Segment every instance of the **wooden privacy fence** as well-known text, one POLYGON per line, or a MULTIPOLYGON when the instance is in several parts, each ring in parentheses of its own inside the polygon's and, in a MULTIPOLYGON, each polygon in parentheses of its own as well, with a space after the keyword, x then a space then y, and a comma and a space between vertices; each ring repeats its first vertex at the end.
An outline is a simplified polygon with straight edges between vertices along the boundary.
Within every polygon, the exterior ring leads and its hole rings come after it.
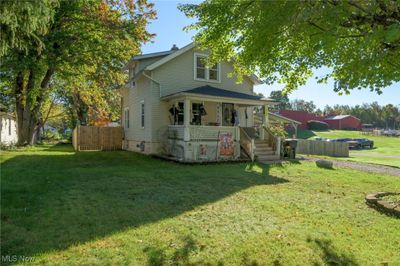
POLYGON ((302 154, 317 155, 321 155, 337 157, 349 157, 349 147, 348 143, 338 142, 332 142, 322 141, 310 140, 298 139, 296 153, 302 154))
POLYGON ((85 126, 77 126, 73 131, 72 141, 74 149, 79 151, 84 150, 121 150, 122 148, 123 129, 120 127, 107 127, 85 126))

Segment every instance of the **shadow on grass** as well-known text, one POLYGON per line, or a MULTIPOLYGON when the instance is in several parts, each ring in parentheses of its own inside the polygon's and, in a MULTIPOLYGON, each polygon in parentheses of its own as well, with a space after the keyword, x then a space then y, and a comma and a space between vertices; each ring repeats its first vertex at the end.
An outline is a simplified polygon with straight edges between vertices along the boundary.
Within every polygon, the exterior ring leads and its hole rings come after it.
MULTIPOLYGON (((340 252, 336 251, 332 244, 333 243, 329 240, 313 239, 315 240, 307 239, 307 241, 312 242, 313 242, 318 249, 322 252, 321 258, 323 261, 325 266, 326 265, 339 265, 354 266, 359 265, 355 260, 355 259, 348 255, 340 252)), ((320 265, 319 263, 315 263, 314 265, 320 265)))
MULTIPOLYGON (((187 236, 182 239, 183 244, 179 247, 175 247, 173 252, 168 252, 168 248, 163 248, 150 246, 143 249, 143 251, 147 256, 147 265, 150 266, 174 265, 195 266, 200 266, 209 265, 222 266, 226 264, 221 260, 214 263, 206 262, 202 260, 191 258, 191 255, 200 252, 204 248, 191 237, 187 236), (172 255, 167 255, 169 253, 172 255)), ((261 266, 255 259, 250 259, 247 254, 242 254, 239 265, 246 266, 261 266)), ((276 260, 272 265, 281 265, 276 260)))
POLYGON ((277 168, 282 169, 289 165, 296 165, 301 164, 300 160, 294 159, 289 159, 282 162, 277 163, 269 164, 254 162, 248 163, 246 167, 246 171, 249 172, 257 174, 265 175, 269 175, 270 169, 277 168))
MULTIPOLYGON (((70 145, 57 145, 46 149, 44 153, 37 152, 17 153, 2 163, 1 190, 1 232, 2 236, 1 247, 2 255, 17 255, 32 256, 44 252, 60 250, 131 228, 173 217, 202 205, 214 202, 246 188, 259 185, 278 185, 288 180, 269 175, 270 166, 260 166, 261 171, 246 170, 246 164, 196 165, 182 165, 153 159, 143 155, 125 151, 105 152, 82 152, 74 153, 70 145), (58 152, 54 157, 49 151, 58 152)), ((158 256, 156 250, 148 253, 162 261, 162 256, 158 256)), ((188 254, 182 251, 176 258, 183 258, 188 254)))

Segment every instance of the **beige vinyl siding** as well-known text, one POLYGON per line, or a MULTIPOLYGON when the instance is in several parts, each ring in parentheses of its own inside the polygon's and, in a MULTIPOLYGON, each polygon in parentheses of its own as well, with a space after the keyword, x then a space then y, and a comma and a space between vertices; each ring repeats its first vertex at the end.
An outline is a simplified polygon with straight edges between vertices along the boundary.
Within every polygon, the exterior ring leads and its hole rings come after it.
MULTIPOLYGON (((125 129, 125 140, 142 141, 151 141, 151 104, 152 100, 151 95, 151 84, 149 80, 145 77, 141 77, 136 81, 136 85, 134 88, 126 89, 126 92, 123 93, 123 109, 129 107, 130 116, 129 119, 129 129, 125 129), (145 111, 145 127, 142 129, 141 124, 140 110, 142 101, 144 101, 145 111)), ((125 118, 123 117, 122 122, 125 118)))
POLYGON ((247 78, 243 79, 242 83, 237 83, 237 79, 235 77, 229 78, 228 74, 233 72, 233 68, 231 64, 226 62, 221 62, 220 72, 221 82, 194 80, 194 53, 205 53, 193 49, 186 52, 161 66, 153 70, 153 78, 161 83, 161 92, 162 96, 169 95, 177 92, 194 88, 201 86, 208 85, 219 88, 249 94, 253 94, 253 83, 247 78))
POLYGON ((152 129, 151 133, 152 141, 157 142, 166 137, 167 132, 167 127, 170 123, 169 112, 170 105, 168 102, 160 100, 160 90, 159 85, 154 82, 150 82, 152 83, 151 88, 151 117, 152 129))

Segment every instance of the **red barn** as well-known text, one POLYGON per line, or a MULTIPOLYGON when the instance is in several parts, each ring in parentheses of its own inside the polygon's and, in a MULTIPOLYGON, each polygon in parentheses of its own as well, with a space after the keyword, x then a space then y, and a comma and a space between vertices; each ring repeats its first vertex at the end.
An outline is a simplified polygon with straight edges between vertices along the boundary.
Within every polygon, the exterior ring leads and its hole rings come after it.
POLYGON ((312 113, 309 113, 305 111, 295 110, 277 110, 276 113, 285 117, 301 122, 301 125, 297 126, 302 129, 308 129, 308 124, 307 126, 308 121, 313 120, 324 122, 328 124, 331 129, 346 129, 361 130, 362 126, 361 121, 357 118, 353 116, 349 115, 339 115, 319 116, 312 113))
POLYGON ((298 128, 303 129, 308 129, 308 127, 307 122, 311 120, 324 121, 324 117, 315 115, 316 114, 309 113, 305 111, 289 110, 278 110, 277 112, 278 114, 291 119, 294 120, 301 122, 301 123, 298 127, 298 128))
POLYGON ((343 130, 341 129, 354 130, 361 130, 362 126, 360 119, 350 115, 338 115, 334 116, 329 116, 325 117, 323 121, 329 124, 329 127, 332 129, 343 130))

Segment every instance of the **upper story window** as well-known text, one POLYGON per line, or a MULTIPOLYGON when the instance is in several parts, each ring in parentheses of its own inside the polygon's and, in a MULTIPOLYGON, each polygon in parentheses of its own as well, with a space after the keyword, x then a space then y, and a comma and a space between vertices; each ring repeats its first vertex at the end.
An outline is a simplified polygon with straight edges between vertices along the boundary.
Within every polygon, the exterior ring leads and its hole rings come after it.
POLYGON ((214 82, 220 82, 220 64, 218 63, 211 67, 206 67, 206 66, 203 60, 207 58, 207 55, 194 53, 194 57, 195 63, 194 72, 194 76, 195 80, 209 81, 214 82))

